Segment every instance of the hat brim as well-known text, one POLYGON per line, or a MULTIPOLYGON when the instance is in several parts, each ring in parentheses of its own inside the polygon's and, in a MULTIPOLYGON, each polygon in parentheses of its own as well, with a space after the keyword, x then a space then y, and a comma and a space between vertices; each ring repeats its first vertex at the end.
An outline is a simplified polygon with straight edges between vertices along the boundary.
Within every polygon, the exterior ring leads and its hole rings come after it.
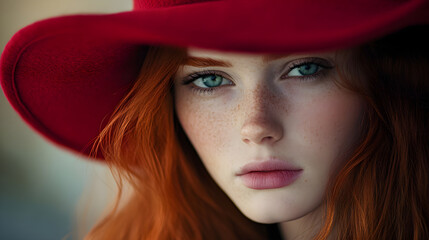
POLYGON ((91 143, 105 124, 117 104, 126 92, 130 84, 135 80, 144 57, 145 45, 170 45, 186 47, 190 46, 228 51, 260 53, 289 53, 321 51, 350 47, 384 35, 409 25, 429 23, 427 2, 419 0, 409 1, 363 1, 358 4, 354 1, 286 1, 275 0, 268 3, 264 1, 216 1, 165 8, 161 8, 102 15, 76 15, 53 18, 37 22, 19 31, 7 45, 0 60, 2 88, 11 104, 24 120, 39 132, 55 143, 86 155, 91 151, 91 143))

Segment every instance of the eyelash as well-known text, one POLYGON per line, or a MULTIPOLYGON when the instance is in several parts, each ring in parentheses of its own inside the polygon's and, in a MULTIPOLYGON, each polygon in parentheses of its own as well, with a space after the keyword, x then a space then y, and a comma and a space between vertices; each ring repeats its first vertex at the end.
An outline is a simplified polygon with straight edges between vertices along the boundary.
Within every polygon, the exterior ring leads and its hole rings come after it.
MULTIPOLYGON (((285 74, 281 75, 280 79, 288 79, 286 78, 298 79, 301 81, 307 81, 312 80, 316 78, 323 78, 326 74, 328 70, 334 68, 327 61, 319 58, 312 58, 306 59, 296 61, 290 66, 285 74), (300 67, 304 65, 308 65, 309 64, 316 64, 318 68, 317 72, 313 74, 309 75, 297 76, 283 77, 296 68, 300 67)), ((233 81, 230 80, 231 77, 223 72, 219 71, 211 70, 203 70, 205 71, 196 72, 185 77, 183 81, 183 85, 188 85, 189 83, 193 91, 201 95, 211 95, 216 91, 224 86, 229 86, 234 84, 219 85, 221 86, 203 88, 199 87, 192 83, 197 79, 213 75, 219 76, 231 82, 233 81)))
POLYGON ((287 73, 283 74, 280 78, 282 79, 286 79, 288 77, 282 77, 289 73, 296 68, 306 65, 310 64, 314 64, 318 66, 319 70, 315 73, 310 75, 296 76, 292 76, 288 78, 297 78, 301 80, 302 81, 308 81, 314 79, 318 77, 323 77, 327 72, 326 70, 332 69, 334 67, 326 60, 325 60, 318 58, 312 58, 308 59, 304 59, 293 62, 290 67, 288 67, 287 73))
MULTIPOLYGON (((215 87, 211 87, 203 88, 199 87, 192 83, 196 81, 197 79, 205 77, 214 75, 219 76, 231 82, 233 82, 232 81, 228 79, 232 78, 223 72, 214 70, 203 70, 205 71, 196 72, 190 75, 189 75, 184 79, 183 84, 186 85, 190 84, 190 86, 192 90, 199 94, 204 94, 209 95, 213 92, 226 85, 222 85, 215 87)), ((226 84, 229 85, 234 85, 232 84, 226 84)))

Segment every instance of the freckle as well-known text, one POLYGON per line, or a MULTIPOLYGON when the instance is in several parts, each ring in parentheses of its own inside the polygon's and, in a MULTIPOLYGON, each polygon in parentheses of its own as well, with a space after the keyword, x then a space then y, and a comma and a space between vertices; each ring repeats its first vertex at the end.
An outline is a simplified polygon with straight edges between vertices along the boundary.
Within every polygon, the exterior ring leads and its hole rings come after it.
POLYGON ((266 107, 267 106, 271 108, 276 111, 280 111, 281 110, 286 111, 287 106, 286 106, 285 102, 283 102, 281 97, 276 95, 274 91, 276 91, 264 86, 263 86, 256 88, 253 92, 253 96, 258 96, 256 100, 257 105, 266 107))

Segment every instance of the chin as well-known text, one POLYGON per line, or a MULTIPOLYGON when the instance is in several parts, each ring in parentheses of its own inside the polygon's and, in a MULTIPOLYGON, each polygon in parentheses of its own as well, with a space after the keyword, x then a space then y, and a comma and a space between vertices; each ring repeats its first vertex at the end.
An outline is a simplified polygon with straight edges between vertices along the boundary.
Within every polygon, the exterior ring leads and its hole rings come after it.
POLYGON ((289 214, 284 214, 280 215, 276 214, 275 216, 271 215, 268 215, 265 213, 259 215, 255 214, 245 214, 243 213, 246 217, 255 222, 263 224, 269 224, 285 222, 292 221, 300 218, 303 215, 293 216, 286 216, 289 214))
POLYGON ((240 210, 246 217, 255 222, 265 224, 270 224, 283 222, 292 221, 300 218, 308 214, 308 211, 299 211, 299 209, 289 209, 281 208, 284 206, 277 207, 272 204, 268 204, 264 206, 263 204, 259 204, 252 207, 247 207, 239 208, 240 210))

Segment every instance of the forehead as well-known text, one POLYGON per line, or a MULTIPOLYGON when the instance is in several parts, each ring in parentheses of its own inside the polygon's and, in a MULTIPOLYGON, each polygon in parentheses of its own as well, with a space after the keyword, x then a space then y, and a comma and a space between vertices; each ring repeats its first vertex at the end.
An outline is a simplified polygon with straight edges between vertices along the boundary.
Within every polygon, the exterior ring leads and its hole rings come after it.
POLYGON ((289 56, 291 54, 257 54, 245 53, 225 52, 205 49, 193 48, 188 48, 187 51, 189 57, 206 58, 211 58, 219 60, 226 59, 233 59, 231 60, 238 59, 248 58, 259 59, 265 62, 269 62, 272 61, 289 56))
POLYGON ((247 53, 225 52, 221 51, 204 49, 194 48, 188 48, 187 53, 188 57, 186 65, 201 66, 201 62, 202 64, 209 64, 205 66, 216 66, 231 67, 235 62, 248 61, 253 61, 258 62, 264 64, 268 64, 272 62, 281 61, 288 58, 297 58, 311 56, 327 58, 333 61, 335 61, 347 55, 350 50, 347 49, 331 51, 319 52, 308 53, 292 54, 255 54, 247 53))

